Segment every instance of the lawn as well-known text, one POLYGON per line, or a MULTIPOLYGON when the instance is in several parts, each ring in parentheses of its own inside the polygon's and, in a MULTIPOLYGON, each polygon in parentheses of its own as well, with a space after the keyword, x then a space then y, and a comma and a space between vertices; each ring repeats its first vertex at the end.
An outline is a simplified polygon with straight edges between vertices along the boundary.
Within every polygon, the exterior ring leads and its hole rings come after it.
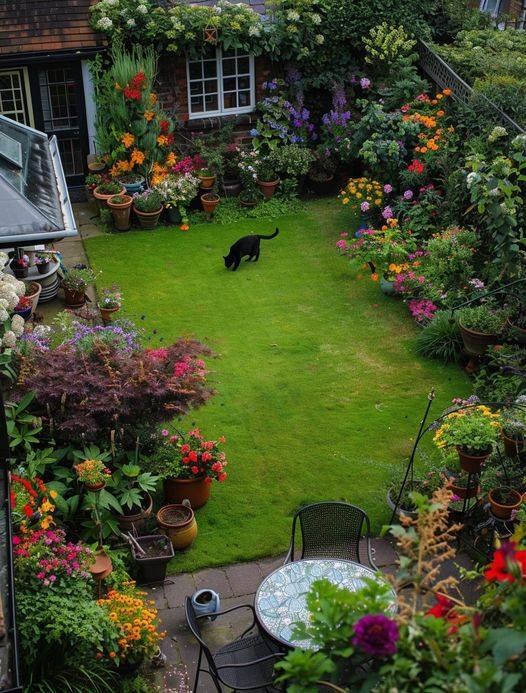
POLYGON ((125 315, 142 321, 152 344, 172 340, 181 334, 195 336, 212 347, 217 357, 209 361, 210 378, 218 394, 203 408, 194 412, 184 424, 196 423, 208 436, 226 435, 230 477, 225 484, 214 484, 210 503, 196 513, 200 532, 192 549, 174 560, 173 569, 179 571, 257 558, 284 551, 288 544, 292 513, 300 504, 326 499, 343 499, 365 508, 376 531, 389 517, 385 501, 386 486, 394 464, 404 464, 431 386, 438 392, 433 410, 436 414, 454 397, 468 392, 467 380, 459 369, 416 357, 413 351, 415 329, 402 302, 382 296, 377 285, 366 276, 358 281, 334 247, 341 231, 351 228, 350 212, 332 200, 304 203, 301 212, 274 220, 254 220, 225 224, 198 224, 185 233, 173 228, 98 236, 85 241, 93 269, 102 271, 100 286, 118 283, 125 297, 125 315), (275 240, 263 241, 259 263, 243 263, 235 274, 225 270, 222 257, 235 240, 248 232, 270 233, 277 224, 281 233, 275 240))

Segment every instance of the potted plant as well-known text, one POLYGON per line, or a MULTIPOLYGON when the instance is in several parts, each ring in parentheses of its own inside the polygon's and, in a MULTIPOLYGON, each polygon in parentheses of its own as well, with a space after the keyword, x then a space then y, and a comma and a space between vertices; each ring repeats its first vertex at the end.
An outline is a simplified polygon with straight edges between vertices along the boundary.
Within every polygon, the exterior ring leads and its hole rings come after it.
POLYGON ((445 418, 435 433, 434 441, 438 448, 455 447, 458 454, 461 468, 469 473, 479 473, 482 464, 489 456, 499 436, 501 428, 500 413, 492 412, 490 408, 484 405, 477 405, 450 412, 445 418))
POLYGON ((265 199, 267 200, 271 199, 280 181, 271 165, 267 160, 263 160, 258 167, 257 172, 257 183, 265 199))
POLYGON ((13 312, 18 315, 22 317, 24 320, 28 320, 30 318, 32 311, 32 301, 30 297, 26 296, 21 296, 16 307, 14 308, 13 312))
POLYGON ((105 463, 97 459, 87 459, 82 462, 74 465, 78 480, 85 485, 86 489, 93 493, 101 490, 105 487, 107 479, 111 476, 111 471, 106 467, 105 463))
POLYGON ((224 155, 224 167, 222 181, 222 191, 225 197, 236 197, 241 191, 242 186, 239 173, 240 151, 236 145, 229 145, 224 155))
POLYGON ((101 174, 105 170, 106 166, 105 161, 97 157, 92 157, 88 162, 88 169, 91 174, 101 174))
POLYGON ((130 221, 131 207, 134 199, 129 195, 125 194, 119 194, 109 198, 107 201, 107 205, 112 214, 115 226, 118 231, 126 231, 130 229, 130 221))
POLYGON ((124 511, 118 518, 118 524, 122 531, 129 531, 134 528, 139 529, 144 526, 146 520, 152 515, 153 501, 149 492, 155 490, 159 477, 149 472, 142 472, 140 466, 136 464, 124 464, 113 473, 111 484, 113 488, 113 494, 124 511))
POLYGON ((462 500, 474 498, 480 494, 480 487, 478 475, 473 475, 470 481, 468 474, 457 473, 450 477, 450 486, 451 490, 455 496, 462 500))
POLYGON ((217 440, 206 440, 197 428, 185 435, 179 434, 168 438, 164 438, 155 455, 154 460, 155 468, 164 482, 164 493, 166 502, 178 504, 182 503, 184 499, 188 499, 193 509, 201 508, 209 500, 212 480, 223 482, 227 477, 225 470, 227 463, 225 453, 220 450, 220 446, 224 441, 224 437, 217 440))
POLYGON ((216 193, 210 192, 202 195, 201 200, 204 212, 211 216, 212 216, 214 212, 220 201, 220 197, 216 193))
POLYGON ((262 193, 254 186, 250 186, 243 189, 239 196, 239 202, 243 207, 254 208, 262 201, 263 197, 262 193))
POLYGON ((116 195, 121 195, 125 194, 125 187, 116 181, 100 183, 93 191, 93 195, 101 209, 107 208, 107 203, 109 199, 116 195))
POLYGON ((336 168, 336 164, 332 157, 326 155, 325 150, 318 149, 313 152, 315 159, 311 165, 307 174, 310 187, 316 195, 325 196, 323 195, 333 194, 335 189, 334 176, 336 168))
POLYGON ((196 174, 200 182, 200 187, 203 189, 209 189, 213 187, 216 181, 216 177, 214 173, 210 169, 206 168, 202 168, 196 172, 196 174))
POLYGON ((131 542, 131 550, 137 571, 137 580, 138 584, 151 584, 164 582, 168 563, 174 556, 174 551, 172 543, 167 535, 161 534, 159 535, 147 535, 134 538, 131 542))
POLYGON ((118 181, 120 183, 124 186, 127 195, 132 195, 135 193, 140 192, 145 184, 145 180, 143 176, 137 173, 130 173, 125 174, 119 176, 118 181))
POLYGON ((51 260, 49 255, 45 254, 37 253, 34 259, 35 265, 39 274, 46 274, 49 270, 51 260))
POLYGON ((93 193, 95 189, 104 181, 101 175, 96 173, 89 173, 85 178, 85 187, 86 197, 95 212, 98 211, 99 206, 97 200, 95 200, 93 193))
POLYGON ((37 307, 42 289, 42 285, 36 281, 26 284, 25 292, 25 296, 31 303, 31 313, 34 313, 37 307))
POLYGON ((498 343, 502 336, 508 317, 508 312, 502 309, 500 310, 496 309, 490 304, 482 304, 478 306, 467 307, 458 311, 458 322, 464 346, 467 352, 472 355, 481 355, 486 353, 488 346, 498 343))
POLYGON ((95 280, 95 273, 89 268, 73 268, 67 272, 62 280, 62 286, 65 296, 65 302, 67 307, 74 308, 81 307, 85 302, 85 293, 88 285, 95 280))
POLYGON ((505 520, 509 520, 511 518, 513 511, 518 509, 522 503, 522 495, 517 491, 508 487, 502 486, 489 491, 488 495, 491 511, 495 517, 505 520))
POLYGON ((199 188, 199 179, 190 172, 186 172, 167 175, 159 184, 153 187, 160 195, 166 211, 168 222, 172 224, 178 224, 186 218, 186 209, 197 195, 199 188))
POLYGON ((163 210, 162 198, 156 190, 152 189, 148 189, 143 192, 134 194, 133 199, 133 209, 138 218, 141 228, 148 229, 153 229, 157 225, 160 216, 163 210))
POLYGON ((113 314, 119 311, 121 307, 122 299, 121 293, 117 287, 113 287, 111 288, 103 288, 101 294, 101 298, 99 299, 98 306, 101 313, 102 320, 104 324, 109 324, 112 320, 113 314))
POLYGON ((22 279, 28 276, 29 268, 29 258, 25 255, 13 258, 10 263, 10 267, 14 274, 17 279, 22 279))
POLYGON ((524 449, 526 434, 526 396, 520 396, 515 403, 521 406, 507 408, 502 411, 502 436, 504 444, 505 452, 508 457, 515 457, 524 449))

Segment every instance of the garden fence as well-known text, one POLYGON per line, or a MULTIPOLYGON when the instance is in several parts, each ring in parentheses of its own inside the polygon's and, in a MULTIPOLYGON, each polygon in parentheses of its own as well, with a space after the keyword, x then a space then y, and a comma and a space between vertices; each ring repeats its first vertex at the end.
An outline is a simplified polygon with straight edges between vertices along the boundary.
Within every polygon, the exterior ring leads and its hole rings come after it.
POLYGON ((418 40, 417 49, 420 58, 419 63, 423 71, 437 84, 442 88, 451 88, 452 95, 455 99, 471 108, 481 105, 491 118, 495 120, 508 129, 512 129, 522 134, 526 134, 525 130, 494 103, 484 95, 474 91, 453 69, 422 40, 418 40))

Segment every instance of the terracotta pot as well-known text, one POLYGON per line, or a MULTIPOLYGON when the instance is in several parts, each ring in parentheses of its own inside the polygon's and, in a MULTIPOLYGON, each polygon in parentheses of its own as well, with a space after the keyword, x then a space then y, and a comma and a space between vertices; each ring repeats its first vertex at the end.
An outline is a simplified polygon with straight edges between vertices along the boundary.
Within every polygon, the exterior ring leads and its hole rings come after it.
POLYGON ((110 198, 119 195, 125 195, 125 190, 124 186, 121 186, 121 190, 116 193, 106 194, 98 192, 100 186, 97 186, 93 191, 93 197, 96 199, 99 206, 102 209, 107 207, 107 203, 110 198))
POLYGON ((480 487, 478 484, 474 484, 469 488, 461 486, 457 486, 452 480, 450 486, 453 493, 461 499, 470 499, 476 497, 480 494, 480 487))
POLYGON ((98 484, 92 485, 86 483, 84 484, 86 489, 91 492, 97 492, 103 489, 106 485, 104 481, 98 484))
POLYGON ((220 201, 219 196, 213 193, 208 193, 201 196, 201 201, 203 208, 204 212, 208 214, 213 214, 220 201))
POLYGON ((205 482, 205 476, 192 479, 184 479, 170 478, 165 480, 164 485, 164 490, 165 502, 170 503, 181 504, 186 498, 190 503, 192 508, 197 509, 204 506, 209 501, 211 490, 211 483, 205 482))
POLYGON ((522 495, 513 489, 505 488, 507 489, 493 489, 489 491, 488 498, 493 515, 500 519, 506 520, 510 519, 513 510, 515 510, 519 508, 522 502, 522 495), (495 500, 494 495, 498 490, 505 490, 513 497, 512 501, 505 505, 502 504, 495 500))
POLYGON ((516 457, 524 449, 525 441, 511 438, 507 437, 503 432, 501 433, 504 444, 505 453, 507 457, 516 457))
POLYGON ((482 355, 486 353, 488 346, 496 344, 500 342, 500 336, 496 334, 490 334, 477 332, 464 327, 460 322, 459 326, 466 353, 473 355, 482 355))
POLYGON ((479 473, 483 462, 488 458, 491 453, 491 450, 481 455, 471 455, 462 450, 460 446, 456 447, 459 458, 461 468, 469 473, 479 473))
POLYGON ((512 320, 508 318, 507 322, 509 327, 513 331, 511 336, 513 340, 518 344, 522 345, 526 345, 526 329, 517 326, 517 325, 513 324, 512 320))
POLYGON ((131 208, 133 201, 132 197, 128 195, 122 195, 121 197, 126 201, 122 203, 117 203, 113 202, 114 196, 107 201, 107 207, 111 210, 115 226, 118 231, 126 231, 130 229, 130 220, 131 208))
POLYGON ((102 549, 98 550, 94 555, 95 561, 90 565, 89 570, 92 574, 95 580, 100 581, 109 575, 112 571, 112 564, 111 557, 102 549))
POLYGON ((31 291, 31 293, 26 293, 26 297, 32 300, 31 314, 33 314, 37 307, 42 289, 41 284, 37 282, 32 282, 29 287, 26 287, 26 289, 31 291))
POLYGON ((200 181, 200 187, 203 189, 208 189, 212 188, 215 182, 216 178, 216 176, 202 176, 198 174, 198 177, 200 181))
POLYGON ((270 182, 264 181, 257 179, 257 183, 265 199, 267 200, 271 199, 275 191, 279 184, 279 179, 270 182))
POLYGON ((189 547, 193 542, 197 535, 197 525, 193 510, 185 505, 179 504, 171 504, 160 509, 157 514, 157 520, 160 528, 170 539, 174 549, 183 550, 189 547))
POLYGON ((133 527, 138 530, 143 527, 147 519, 151 516, 153 507, 153 500, 149 493, 146 493, 145 503, 146 507, 138 513, 131 515, 119 515, 117 516, 119 528, 124 532, 133 531, 133 527))
POLYGON ((99 305, 99 309, 103 323, 106 325, 112 322, 113 314, 119 311, 121 307, 109 308, 101 308, 99 305))
POLYGON ((73 308, 79 308, 85 304, 85 290, 77 291, 66 288, 68 287, 63 287, 66 307, 73 308))
POLYGON ((163 209, 161 206, 158 211, 150 212, 143 212, 137 209, 134 204, 133 209, 138 218, 141 228, 148 229, 152 229, 156 227, 163 209))

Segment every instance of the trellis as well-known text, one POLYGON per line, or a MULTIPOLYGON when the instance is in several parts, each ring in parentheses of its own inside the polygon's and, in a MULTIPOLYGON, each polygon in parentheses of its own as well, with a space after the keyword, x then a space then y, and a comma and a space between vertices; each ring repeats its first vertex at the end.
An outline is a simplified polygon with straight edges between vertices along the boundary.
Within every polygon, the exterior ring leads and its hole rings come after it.
POLYGON ((526 134, 524 129, 504 112, 492 101, 482 94, 476 92, 437 54, 423 41, 419 39, 417 43, 417 50, 420 58, 419 63, 423 71, 438 85, 443 89, 448 87, 455 99, 471 108, 478 102, 484 106, 498 123, 521 134, 526 134))

